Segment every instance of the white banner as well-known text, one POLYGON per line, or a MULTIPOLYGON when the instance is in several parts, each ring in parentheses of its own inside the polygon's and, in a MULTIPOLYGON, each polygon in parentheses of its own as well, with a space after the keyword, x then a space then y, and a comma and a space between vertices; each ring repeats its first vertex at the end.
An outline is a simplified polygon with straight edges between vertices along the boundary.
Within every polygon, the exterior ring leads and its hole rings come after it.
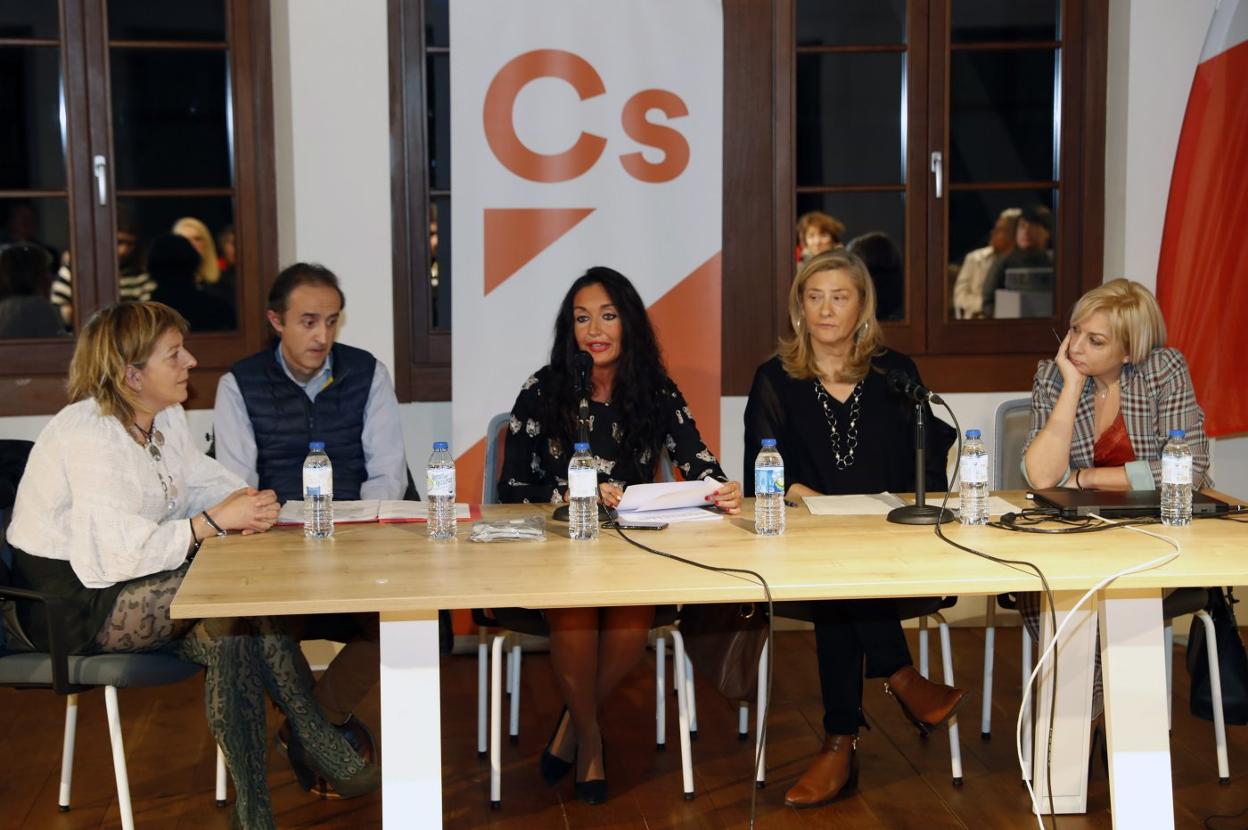
POLYGON ((450 5, 453 315, 453 450, 458 457, 463 500, 479 498, 486 426, 493 415, 510 410, 525 378, 548 361, 557 306, 572 281, 596 264, 615 268, 634 282, 658 330, 668 370, 687 397, 705 441, 716 450, 719 442, 721 201, 722 197, 722 12, 719 0, 456 0, 450 5))

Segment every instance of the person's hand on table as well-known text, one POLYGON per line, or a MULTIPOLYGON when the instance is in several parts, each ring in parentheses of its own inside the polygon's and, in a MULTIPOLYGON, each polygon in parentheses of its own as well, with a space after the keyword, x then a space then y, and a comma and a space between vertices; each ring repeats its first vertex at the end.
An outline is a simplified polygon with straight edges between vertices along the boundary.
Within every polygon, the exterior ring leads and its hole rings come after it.
POLYGON ((218 526, 227 531, 240 531, 245 535, 264 532, 271 528, 276 521, 280 508, 274 490, 262 491, 249 487, 235 491, 221 502, 207 511, 218 526))
POLYGON ((599 495, 602 504, 609 508, 616 508, 619 504, 622 498, 624 490, 618 485, 610 482, 603 482, 599 484, 599 495))
POLYGON ((716 491, 706 496, 706 500, 712 502, 720 511, 731 514, 739 513, 741 504, 742 492, 742 486, 737 481, 726 481, 716 491))

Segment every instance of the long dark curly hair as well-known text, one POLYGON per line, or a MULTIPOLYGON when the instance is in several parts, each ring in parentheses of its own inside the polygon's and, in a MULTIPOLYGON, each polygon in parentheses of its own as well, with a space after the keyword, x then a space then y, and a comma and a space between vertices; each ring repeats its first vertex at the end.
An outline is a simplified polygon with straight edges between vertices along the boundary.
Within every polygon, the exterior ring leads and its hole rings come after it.
POLYGON ((623 433, 621 440, 622 458, 633 459, 648 449, 655 458, 665 435, 665 409, 671 406, 670 391, 672 384, 665 369, 658 343, 643 302, 633 285, 625 276, 610 268, 597 265, 573 282, 562 301, 555 324, 550 364, 549 390, 543 389, 544 422, 560 424, 559 438, 569 445, 576 432, 575 414, 578 402, 572 359, 579 350, 574 331, 574 298, 581 289, 591 285, 602 285, 621 316, 622 339, 612 392, 612 404, 618 409, 623 433))

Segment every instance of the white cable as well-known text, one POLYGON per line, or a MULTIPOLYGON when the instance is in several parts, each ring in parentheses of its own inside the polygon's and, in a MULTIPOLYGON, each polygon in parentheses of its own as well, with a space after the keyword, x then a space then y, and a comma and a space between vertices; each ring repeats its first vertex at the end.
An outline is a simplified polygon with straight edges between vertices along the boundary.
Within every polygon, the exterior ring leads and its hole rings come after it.
MULTIPOLYGON (((1019 713, 1016 723, 1016 748, 1020 771, 1024 772, 1024 781, 1031 800, 1032 810, 1040 830, 1045 830, 1040 806, 1030 778, 1025 775, 1026 771, 1022 751, 1021 733, 1023 726, 1023 714, 1026 710, 1031 689, 1045 662, 1052 654, 1067 625, 1074 617, 1074 613, 1091 597, 1118 578, 1165 565, 1177 558, 1181 553, 1181 546, 1174 539, 1127 524, 1106 519, 1092 513, 1093 517, 1108 524, 1119 525, 1129 530, 1149 536, 1167 543, 1174 548, 1173 552, 1138 565, 1132 566, 1106 577, 1089 589, 1067 613, 1065 618, 1055 631, 1051 640, 1039 657, 1032 673, 1023 689, 1019 713)), ((1049 712, 1049 718, 1053 717, 1055 713, 1049 712)), ((1049 751, 1046 747, 1046 758, 1049 751)))

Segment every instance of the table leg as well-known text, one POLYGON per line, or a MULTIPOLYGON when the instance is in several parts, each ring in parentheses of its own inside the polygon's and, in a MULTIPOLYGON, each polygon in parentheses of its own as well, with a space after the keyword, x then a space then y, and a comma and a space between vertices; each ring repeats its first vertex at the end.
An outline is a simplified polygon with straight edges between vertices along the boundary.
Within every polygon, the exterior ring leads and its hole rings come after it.
POLYGON ((1098 596, 1111 803, 1114 828, 1171 828, 1175 827, 1167 715, 1162 600, 1159 589, 1103 592, 1098 596))
POLYGON ((382 613, 380 618, 382 766, 383 825, 391 828, 442 827, 442 777, 440 743, 440 696, 438 622, 436 610, 425 613, 382 613))
MULTIPOLYGON (((1059 814, 1086 812, 1087 778, 1093 681, 1093 655, 1095 646, 1096 614, 1088 601, 1075 614, 1075 618, 1065 628, 1055 653, 1058 683, 1055 713, 1052 713, 1053 731, 1051 774, 1053 793, 1053 811, 1059 814)), ((1042 813, 1050 813, 1046 764, 1049 755, 1048 728, 1051 714, 1052 656, 1039 674, 1034 694, 1036 717, 1034 751, 1033 784, 1042 813)), ((1083 592, 1058 591, 1053 594, 1058 626, 1063 622, 1083 592)), ((1041 655, 1054 634, 1047 598, 1042 599, 1041 655)))

